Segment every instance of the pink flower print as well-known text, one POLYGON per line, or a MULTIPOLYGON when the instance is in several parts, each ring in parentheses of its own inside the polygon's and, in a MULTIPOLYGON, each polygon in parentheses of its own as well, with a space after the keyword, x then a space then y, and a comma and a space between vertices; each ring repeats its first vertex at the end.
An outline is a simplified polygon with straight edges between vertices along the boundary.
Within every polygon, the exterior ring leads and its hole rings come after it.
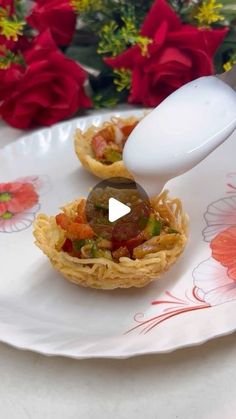
POLYGON ((220 262, 223 266, 227 268, 227 272, 230 278, 236 281, 236 226, 227 229, 222 232, 215 237, 211 242, 210 246, 212 250, 212 254, 213 258, 220 262))
POLYGON ((206 242, 210 242, 217 234, 231 226, 236 225, 236 195, 225 198, 221 199, 212 203, 208 206, 207 210, 204 216, 207 226, 203 231, 203 237, 206 242))
POLYGON ((4 183, 0 184, 0 217, 3 219, 9 219, 13 216, 11 215, 22 212, 32 207, 38 203, 38 195, 34 188, 32 184, 28 183, 16 182, 11 183, 4 183))
POLYGON ((216 305, 231 301, 236 300, 236 226, 232 226, 218 234, 211 242, 210 246, 212 250, 212 257, 198 265, 193 272, 193 276, 197 295, 202 299, 211 305, 216 305))

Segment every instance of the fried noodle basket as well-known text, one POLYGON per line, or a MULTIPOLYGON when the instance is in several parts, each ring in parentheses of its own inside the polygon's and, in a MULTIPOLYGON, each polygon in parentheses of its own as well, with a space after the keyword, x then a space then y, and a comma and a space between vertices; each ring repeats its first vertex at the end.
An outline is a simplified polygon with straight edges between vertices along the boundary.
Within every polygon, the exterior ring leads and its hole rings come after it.
POLYGON ((113 117, 110 122, 104 122, 101 126, 97 127, 93 125, 88 128, 84 133, 79 129, 76 130, 74 142, 75 151, 79 159, 84 167, 96 176, 102 179, 105 179, 113 177, 122 177, 126 178, 133 179, 133 177, 125 167, 123 161, 118 161, 114 163, 107 165, 95 159, 93 151, 91 145, 92 140, 95 134, 105 127, 113 125, 117 125, 122 122, 128 125, 133 123, 137 121, 137 118, 131 117, 126 119, 118 118, 113 117))
MULTIPOLYGON (((61 273, 66 279, 78 285, 100 289, 108 289, 138 287, 143 287, 155 279, 159 278, 166 271, 175 263, 183 251, 187 240, 187 235, 188 217, 183 211, 181 202, 178 198, 173 199, 169 198, 168 191, 165 191, 158 196, 151 199, 151 204, 153 208, 159 212, 160 216, 169 222, 171 226, 179 232, 175 234, 166 234, 157 236, 153 252, 147 254, 141 259, 131 259, 127 257, 121 257, 118 262, 103 258, 81 259, 69 255, 68 253, 58 250, 65 237, 64 232, 56 223, 55 217, 43 214, 39 214, 34 224, 34 234, 36 241, 36 245, 47 255, 55 269, 61 273)), ((63 207, 62 210, 68 215, 73 218, 76 214, 76 210, 81 198, 63 207)))

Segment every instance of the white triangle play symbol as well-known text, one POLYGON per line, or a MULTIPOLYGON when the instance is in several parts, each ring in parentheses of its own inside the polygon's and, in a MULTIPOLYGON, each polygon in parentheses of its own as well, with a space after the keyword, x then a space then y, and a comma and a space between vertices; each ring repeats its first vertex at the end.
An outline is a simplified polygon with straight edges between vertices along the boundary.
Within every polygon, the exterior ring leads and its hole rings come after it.
POLYGON ((129 213, 130 213, 131 209, 130 207, 117 200, 114 198, 110 198, 109 201, 109 221, 112 222, 113 222, 126 215, 129 213))

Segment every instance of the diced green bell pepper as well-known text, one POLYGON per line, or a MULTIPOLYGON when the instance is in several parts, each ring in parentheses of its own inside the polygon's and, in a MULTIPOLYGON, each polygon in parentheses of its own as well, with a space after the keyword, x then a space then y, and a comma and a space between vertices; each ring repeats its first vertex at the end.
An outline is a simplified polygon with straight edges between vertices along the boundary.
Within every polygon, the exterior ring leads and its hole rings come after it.
POLYGON ((110 250, 104 249, 98 249, 98 247, 94 244, 92 248, 92 256, 95 258, 99 258, 101 257, 112 260, 112 255, 110 250))
POLYGON ((172 228, 169 228, 167 231, 168 234, 178 234, 180 233, 176 230, 172 228))
POLYGON ((106 162, 107 161, 111 163, 114 163, 118 161, 122 160, 122 153, 118 152, 118 151, 111 148, 106 148, 104 154, 106 162))
POLYGON ((74 251, 79 252, 80 252, 81 248, 86 245, 88 244, 92 244, 91 245, 95 242, 93 240, 89 239, 83 239, 79 240, 74 240, 72 243, 74 251))
POLYGON ((162 222, 154 217, 154 215, 151 215, 149 218, 147 225, 145 229, 146 231, 151 237, 160 235, 162 227, 162 222))

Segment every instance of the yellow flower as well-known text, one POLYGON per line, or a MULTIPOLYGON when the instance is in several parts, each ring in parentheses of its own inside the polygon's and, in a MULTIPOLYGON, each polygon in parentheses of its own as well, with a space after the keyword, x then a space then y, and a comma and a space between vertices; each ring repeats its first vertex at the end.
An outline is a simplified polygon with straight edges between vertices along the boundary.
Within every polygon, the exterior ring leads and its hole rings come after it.
POLYGON ((232 68, 235 63, 236 65, 236 54, 235 54, 223 65, 223 69, 226 71, 230 71, 232 68))
POLYGON ((117 91, 120 92, 124 90, 124 89, 128 89, 129 90, 131 86, 131 71, 127 69, 123 68, 119 69, 114 69, 113 73, 117 77, 114 79, 114 83, 116 86, 117 91))
POLYGON ((125 50, 127 46, 139 45, 142 55, 145 56, 148 54, 148 46, 153 40, 139 34, 139 29, 136 27, 134 22, 130 18, 126 18, 122 17, 123 25, 120 29, 118 25, 115 21, 111 21, 107 24, 104 25, 100 33, 100 39, 98 51, 99 54, 109 54, 115 56, 119 54, 125 50))
POLYGON ((224 20, 224 16, 220 14, 221 10, 223 7, 223 5, 215 0, 204 0, 201 5, 198 7, 197 12, 194 17, 197 20, 200 27, 208 27, 212 24, 224 20))
POLYGON ((223 66, 224 70, 226 71, 230 71, 232 69, 232 65, 230 61, 226 62, 223 66))
POLYGON ((149 37, 144 37, 140 36, 139 38, 138 36, 137 42, 140 47, 142 55, 145 56, 149 55, 148 54, 148 45, 153 42, 152 39, 148 38, 149 37))
POLYGON ((101 8, 102 2, 101 0, 70 0, 70 3, 71 5, 76 11, 82 13, 80 12, 95 11, 95 10, 97 11, 101 8))
POLYGON ((14 20, 10 20, 10 19, 4 16, 1 16, 0 19, 0 34, 4 36, 8 40, 10 40, 17 41, 19 36, 21 36, 23 31, 23 28, 25 24, 25 22, 18 21, 14 20))
POLYGON ((145 56, 148 54, 148 45, 153 41, 147 37, 146 37, 139 35, 139 31, 134 22, 131 18, 127 17, 129 18, 123 18, 124 26, 121 30, 120 32, 122 40, 127 44, 134 45, 139 45, 142 55, 145 56))
POLYGON ((122 39, 116 35, 118 28, 117 22, 111 21, 109 23, 105 24, 102 28, 100 32, 100 40, 98 48, 98 53, 101 54, 108 54, 108 53, 114 56, 119 54, 124 48, 124 43, 123 39, 122 39))

